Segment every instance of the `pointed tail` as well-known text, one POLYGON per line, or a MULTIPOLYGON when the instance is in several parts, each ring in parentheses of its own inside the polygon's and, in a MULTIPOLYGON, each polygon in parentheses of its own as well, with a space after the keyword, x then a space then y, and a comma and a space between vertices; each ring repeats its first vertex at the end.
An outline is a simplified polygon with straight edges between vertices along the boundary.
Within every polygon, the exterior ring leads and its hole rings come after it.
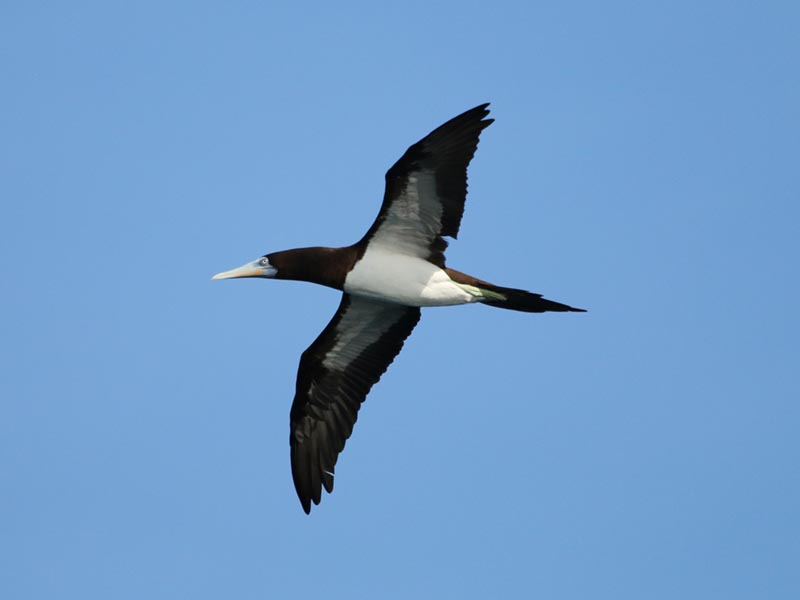
POLYGON ((492 297, 496 295, 503 297, 499 299, 488 299, 481 301, 485 304, 496 307, 506 309, 525 312, 548 312, 552 311, 561 312, 586 312, 585 310, 543 298, 542 295, 529 292, 522 290, 497 286, 491 286, 491 289, 484 290, 491 293, 492 297))
POLYGON ((585 310, 543 298, 542 295, 518 289, 497 286, 462 273, 449 268, 445 270, 452 280, 466 290, 480 298, 480 302, 492 306, 505 309, 526 312, 586 312, 585 310))

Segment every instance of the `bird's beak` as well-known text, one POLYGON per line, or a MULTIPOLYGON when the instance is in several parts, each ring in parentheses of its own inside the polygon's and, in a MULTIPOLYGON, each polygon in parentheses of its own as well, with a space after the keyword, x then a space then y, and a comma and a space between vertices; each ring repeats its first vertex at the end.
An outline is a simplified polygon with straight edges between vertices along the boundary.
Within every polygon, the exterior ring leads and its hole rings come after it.
POLYGON ((271 278, 275 276, 276 270, 270 263, 262 264, 262 258, 231 270, 222 272, 217 274, 212 277, 213 280, 254 277, 271 278))

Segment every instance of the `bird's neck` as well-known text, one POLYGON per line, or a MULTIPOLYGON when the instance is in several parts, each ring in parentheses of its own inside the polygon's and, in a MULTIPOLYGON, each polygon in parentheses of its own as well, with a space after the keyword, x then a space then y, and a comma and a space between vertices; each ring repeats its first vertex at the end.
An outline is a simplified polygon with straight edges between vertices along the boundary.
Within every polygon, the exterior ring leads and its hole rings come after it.
POLYGON ((313 247, 292 249, 273 253, 268 256, 270 262, 277 270, 276 278, 309 282, 327 286, 339 290, 343 289, 345 277, 357 260, 357 252, 352 246, 341 248, 313 247))

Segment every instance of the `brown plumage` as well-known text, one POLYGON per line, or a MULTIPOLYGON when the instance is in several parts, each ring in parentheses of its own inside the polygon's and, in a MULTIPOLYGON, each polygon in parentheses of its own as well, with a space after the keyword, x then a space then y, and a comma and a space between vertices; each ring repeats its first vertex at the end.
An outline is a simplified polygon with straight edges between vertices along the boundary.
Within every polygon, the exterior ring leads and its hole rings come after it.
POLYGON ((322 489, 332 493, 336 462, 352 432, 361 404, 402 348, 420 318, 420 307, 475 302, 522 312, 583 311, 527 291, 497 286, 445 266, 446 236, 455 238, 459 232, 467 190, 467 167, 475 153, 481 132, 494 121, 488 118, 488 104, 479 105, 444 124, 410 147, 386 174, 386 189, 377 219, 358 243, 342 248, 310 247, 271 253, 248 265, 220 274, 215 278, 260 277, 306 281, 344 291, 339 307, 330 322, 301 357, 290 416, 290 451, 292 475, 297 493, 305 513, 321 501, 322 489))

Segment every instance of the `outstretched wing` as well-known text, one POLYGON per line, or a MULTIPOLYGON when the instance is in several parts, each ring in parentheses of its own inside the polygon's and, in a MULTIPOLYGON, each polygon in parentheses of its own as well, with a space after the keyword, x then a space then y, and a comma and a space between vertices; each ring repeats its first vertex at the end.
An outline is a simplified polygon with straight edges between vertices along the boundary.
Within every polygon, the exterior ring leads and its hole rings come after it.
POLYGON ((332 492, 334 468, 338 457, 351 433, 361 404, 373 385, 377 382, 400 351, 404 342, 421 317, 419 308, 380 302, 343 294, 339 308, 328 325, 301 357, 297 378, 296 391, 290 415, 290 446, 292 473, 297 494, 306 513, 310 512, 312 501, 319 505, 322 485, 328 493, 332 492))
POLYGON ((410 147, 386 174, 386 185, 384 199, 378 217, 360 243, 367 248, 384 247, 394 252, 426 259, 444 268, 444 251, 448 244, 441 236, 457 237, 463 212, 467 189, 467 168, 477 148, 480 132, 494 121, 485 117, 489 114, 488 103, 474 108, 450 120, 410 147))

